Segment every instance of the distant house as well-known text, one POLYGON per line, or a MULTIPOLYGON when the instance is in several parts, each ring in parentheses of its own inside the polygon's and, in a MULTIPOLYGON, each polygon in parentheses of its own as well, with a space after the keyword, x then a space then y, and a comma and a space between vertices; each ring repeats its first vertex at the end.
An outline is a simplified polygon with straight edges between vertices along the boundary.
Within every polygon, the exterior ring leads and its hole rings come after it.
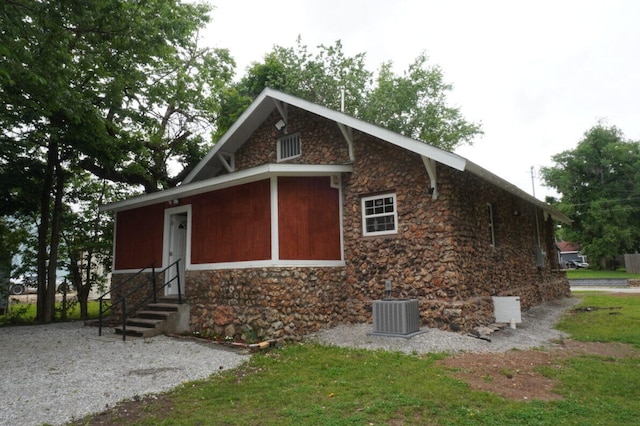
POLYGON ((581 253, 581 245, 573 242, 566 242, 562 241, 557 243, 558 251, 558 257, 561 268, 566 269, 571 269, 588 267, 587 257, 581 253))
MULTIPOLYGON (((421 325, 463 331, 493 321, 492 295, 519 295, 524 309, 569 294, 569 285, 555 255, 554 231, 556 222, 570 222, 563 214, 465 158, 330 109, 274 90, 266 88, 178 187, 103 206, 103 210, 116 212, 112 288, 153 262, 166 267, 179 258, 192 330, 234 336, 283 337, 298 338, 313 331, 343 323, 371 322, 372 301, 383 298, 386 282, 391 282, 393 298, 418 298, 421 325)), ((176 293, 175 285, 166 292, 176 293)))

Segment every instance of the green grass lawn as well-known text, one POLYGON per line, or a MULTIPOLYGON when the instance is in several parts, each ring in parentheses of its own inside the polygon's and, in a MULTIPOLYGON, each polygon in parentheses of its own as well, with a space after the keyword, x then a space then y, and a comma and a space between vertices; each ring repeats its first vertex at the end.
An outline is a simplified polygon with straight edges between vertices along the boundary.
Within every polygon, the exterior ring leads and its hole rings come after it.
POLYGON ((623 279, 640 279, 640 274, 627 273, 624 271, 592 270, 590 269, 576 269, 574 270, 570 270, 566 272, 568 280, 569 279, 614 279, 618 278, 623 279))
MULTIPOLYGON (((5 325, 23 325, 35 323, 36 313, 36 303, 23 303, 17 304, 13 303, 7 315, 0 315, 0 326, 5 325)), ((78 303, 72 303, 69 304, 69 308, 67 311, 67 321, 80 320, 80 307, 78 303)), ((90 318, 98 318, 99 312, 99 303, 95 301, 88 301, 88 313, 90 318)), ((61 302, 56 302, 56 319, 60 319, 61 302)))
MULTIPOLYGON (((342 349, 310 343, 300 343, 253 355, 250 361, 240 367, 203 381, 188 383, 165 395, 161 402, 146 400, 140 420, 126 419, 127 424, 154 425, 386 425, 616 425, 637 424, 640 411, 640 358, 619 359, 585 356, 572 357, 540 370, 558 381, 557 392, 565 398, 560 401, 512 401, 490 393, 471 390, 466 383, 454 378, 451 371, 436 362, 447 354, 407 355, 391 352, 342 349)), ((572 311, 563 317, 559 325, 576 339, 627 342, 640 349, 640 297, 620 298, 605 294, 583 293, 581 306, 620 307, 615 315, 609 315, 608 310, 572 311)))

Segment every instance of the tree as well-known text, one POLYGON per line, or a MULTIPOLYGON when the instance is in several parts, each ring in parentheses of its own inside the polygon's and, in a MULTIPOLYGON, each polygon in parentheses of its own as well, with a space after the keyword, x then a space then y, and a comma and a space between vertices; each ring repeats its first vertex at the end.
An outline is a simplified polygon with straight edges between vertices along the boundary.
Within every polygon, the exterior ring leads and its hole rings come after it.
POLYGON ((69 273, 67 281, 76 291, 82 319, 88 319, 88 299, 92 289, 98 290, 102 295, 106 290, 106 272, 111 267, 113 232, 113 221, 111 216, 100 211, 98 206, 111 202, 123 199, 127 192, 123 184, 115 184, 106 180, 99 180, 86 173, 76 176, 72 186, 73 190, 67 195, 67 202, 74 207, 66 210, 63 220, 62 235, 62 247, 67 259, 63 266, 69 273))
POLYGON ((453 86, 444 82, 444 77, 440 68, 436 66, 429 66, 427 56, 423 53, 415 59, 403 76, 397 76, 392 71, 392 62, 383 63, 378 73, 377 84, 368 94, 367 101, 359 115, 364 120, 375 123, 394 131, 450 151, 461 145, 471 144, 474 137, 482 133, 480 125, 466 121, 462 116, 459 109, 447 105, 447 93, 452 90, 453 86))
POLYGON ((175 185, 205 151, 207 131, 218 112, 218 90, 227 84, 232 75, 233 63, 226 50, 205 50, 197 47, 197 33, 208 21, 208 6, 177 1, 155 0, 140 2, 121 0, 93 0, 66 2, 47 0, 6 0, 0 8, 0 100, 5 107, 0 112, 0 179, 11 183, 1 194, 9 201, 2 209, 9 214, 37 214, 38 321, 47 323, 53 319, 56 272, 65 205, 64 197, 74 176, 84 169, 109 180, 140 186, 149 192, 175 185), (10 166, 19 165, 29 172, 14 178, 6 172, 10 166), (172 164, 180 170, 174 173, 170 168, 172 164), (13 205, 13 198, 23 201, 13 205))
MULTIPOLYGON (((374 74, 366 69, 364 52, 351 57, 345 55, 340 40, 330 46, 320 45, 314 57, 299 37, 294 48, 276 47, 264 57, 264 62, 254 62, 239 83, 223 97, 223 110, 228 117, 237 117, 265 87, 270 87, 337 110, 343 109, 346 113, 405 135, 448 150, 472 142, 473 137, 482 133, 481 125, 466 121, 462 116, 459 109, 447 105, 446 95, 453 87, 445 82, 440 68, 428 65, 428 57, 424 54, 419 55, 402 77, 392 72, 392 62, 383 63, 374 81, 374 74)), ((229 128, 233 121, 219 123, 214 139, 218 138, 229 128)))
POLYGON ((586 254, 595 259, 600 259, 612 265, 615 256, 640 249, 640 181, 640 143, 625 139, 622 132, 614 126, 609 127, 600 122, 585 133, 583 138, 575 149, 562 152, 553 156, 554 166, 541 169, 543 179, 546 185, 556 189, 561 196, 560 200, 556 202, 557 207, 573 220, 572 226, 563 230, 564 238, 581 243, 586 254))

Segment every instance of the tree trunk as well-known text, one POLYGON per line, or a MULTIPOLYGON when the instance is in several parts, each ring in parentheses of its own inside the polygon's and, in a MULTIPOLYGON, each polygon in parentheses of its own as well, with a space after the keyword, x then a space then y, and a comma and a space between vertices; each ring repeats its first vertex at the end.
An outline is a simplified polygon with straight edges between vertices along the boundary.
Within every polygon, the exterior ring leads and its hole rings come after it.
POLYGON ((50 251, 48 273, 48 286, 47 291, 49 299, 48 304, 51 311, 51 320, 55 319, 55 299, 57 287, 57 269, 59 248, 61 236, 61 231, 62 203, 64 192, 64 172, 58 156, 55 159, 55 172, 56 170, 55 180, 54 207, 52 213, 52 219, 50 243, 50 251))
POLYGON ((48 147, 47 158, 47 162, 40 199, 40 222, 38 226, 37 261, 37 308, 36 319, 38 323, 50 323, 53 319, 53 312, 50 308, 47 281, 48 273, 47 269, 48 257, 48 242, 50 219, 50 197, 53 187, 56 160, 58 156, 58 148, 56 142, 50 142, 48 147))
POLYGON ((80 256, 78 256, 76 252, 70 252, 69 257, 70 262, 69 265, 69 269, 71 276, 71 281, 77 292, 77 298, 80 308, 81 320, 88 320, 88 296, 90 291, 90 287, 89 283, 83 284, 82 275, 80 269, 80 256))

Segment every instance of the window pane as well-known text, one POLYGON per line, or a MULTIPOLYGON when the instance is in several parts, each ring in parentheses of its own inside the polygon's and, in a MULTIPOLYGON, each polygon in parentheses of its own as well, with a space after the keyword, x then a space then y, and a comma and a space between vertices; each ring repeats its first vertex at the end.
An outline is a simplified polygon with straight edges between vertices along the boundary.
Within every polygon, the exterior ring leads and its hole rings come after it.
POLYGON ((390 196, 386 195, 375 198, 367 198, 362 200, 363 212, 364 234, 388 234, 395 233, 397 229, 396 224, 396 220, 397 210, 395 206, 396 201, 395 196, 390 196))

